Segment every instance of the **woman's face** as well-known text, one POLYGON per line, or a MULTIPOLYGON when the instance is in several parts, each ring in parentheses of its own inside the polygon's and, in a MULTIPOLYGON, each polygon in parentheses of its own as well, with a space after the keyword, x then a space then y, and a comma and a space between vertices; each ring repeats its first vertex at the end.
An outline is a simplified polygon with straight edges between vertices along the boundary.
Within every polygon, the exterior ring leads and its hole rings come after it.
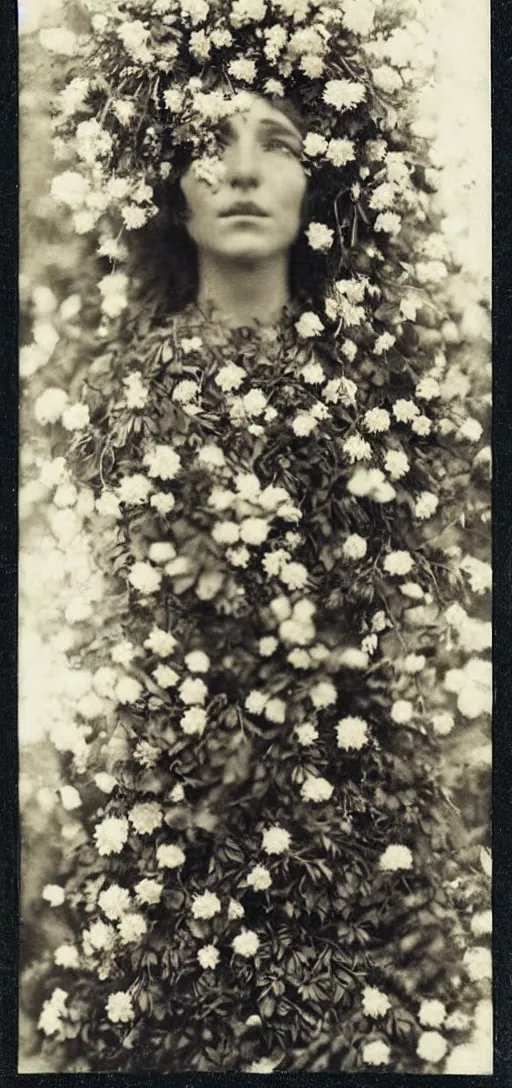
POLYGON ((296 239, 301 226, 303 204, 306 191, 306 176, 300 161, 302 136, 292 121, 268 102, 255 95, 249 110, 232 115, 223 127, 221 155, 225 173, 217 188, 197 178, 191 165, 184 175, 181 184, 188 210, 187 229, 199 250, 220 257, 251 263, 288 251, 296 239))

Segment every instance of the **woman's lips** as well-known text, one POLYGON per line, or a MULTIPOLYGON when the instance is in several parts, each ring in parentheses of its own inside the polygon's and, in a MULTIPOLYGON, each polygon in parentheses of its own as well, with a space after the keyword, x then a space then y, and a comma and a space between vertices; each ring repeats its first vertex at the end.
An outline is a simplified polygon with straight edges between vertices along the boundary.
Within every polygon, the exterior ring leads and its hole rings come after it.
POLYGON ((233 206, 225 211, 220 213, 220 217, 225 218, 237 217, 268 218, 268 214, 256 205, 248 203, 240 203, 233 206))

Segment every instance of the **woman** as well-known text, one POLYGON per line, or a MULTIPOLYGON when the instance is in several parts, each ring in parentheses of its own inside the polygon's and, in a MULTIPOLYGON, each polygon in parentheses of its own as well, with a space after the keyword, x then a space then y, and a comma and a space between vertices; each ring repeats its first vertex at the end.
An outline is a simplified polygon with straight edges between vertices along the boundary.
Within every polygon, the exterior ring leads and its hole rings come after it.
MULTIPOLYGON (((406 222, 400 242, 374 243, 375 217, 360 195, 371 169, 358 154, 354 167, 344 143, 363 138, 367 163, 381 163, 374 121, 351 119, 364 85, 353 80, 342 136, 338 115, 330 133, 306 132, 287 96, 218 90, 194 79, 187 141, 175 126, 173 172, 160 170, 159 216, 140 178, 123 210, 125 224, 146 232, 145 251, 133 244, 140 294, 88 374, 80 403, 63 403, 59 426, 74 433, 66 470, 90 498, 85 524, 106 580, 104 595, 67 612, 81 624, 69 657, 79 672, 75 722, 59 745, 69 752, 69 782, 81 821, 52 897, 70 925, 70 941, 57 949, 48 975, 39 1027, 68 1069, 185 1071, 326 1069, 348 1071, 390 1066, 405 1072, 438 1071, 451 1043, 462 1038, 478 990, 475 971, 460 965, 466 940, 451 889, 462 839, 441 792, 434 764, 439 735, 450 729, 450 705, 438 682, 447 657, 445 609, 454 593, 456 552, 437 508, 452 448, 439 420, 450 416, 452 406, 437 407, 443 366, 416 337, 411 318, 417 293, 397 255, 411 243, 406 222), (193 128, 207 92, 223 115, 193 128), (160 292, 150 296, 147 262, 152 262, 160 292), (167 246, 163 269, 153 240, 167 246), (313 147, 325 163, 313 170, 313 147), (408 307, 396 300, 405 284, 408 307)), ((116 139, 116 170, 122 169, 120 133, 104 139, 90 121, 77 137, 83 161, 106 159, 116 139)), ((115 32, 140 66, 155 46, 151 24, 118 25, 115 32)), ((410 209, 414 185, 398 150, 390 150, 387 169, 410 209)), ((138 163, 157 146, 160 169, 168 129, 145 128, 138 163)), ((238 4, 229 32, 257 19, 238 4)), ((337 101, 348 88, 330 87, 322 101, 337 101)), ((114 253, 114 243, 103 236, 102 253, 114 253)))

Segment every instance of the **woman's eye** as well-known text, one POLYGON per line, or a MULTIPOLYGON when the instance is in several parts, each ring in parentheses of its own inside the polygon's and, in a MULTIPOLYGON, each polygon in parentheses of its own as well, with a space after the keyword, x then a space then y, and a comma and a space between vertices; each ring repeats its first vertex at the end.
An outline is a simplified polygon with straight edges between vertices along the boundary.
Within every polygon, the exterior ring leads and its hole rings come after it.
POLYGON ((298 158, 300 154, 299 150, 294 148, 285 141, 278 138, 276 138, 265 141, 264 148, 267 150, 278 150, 298 158))

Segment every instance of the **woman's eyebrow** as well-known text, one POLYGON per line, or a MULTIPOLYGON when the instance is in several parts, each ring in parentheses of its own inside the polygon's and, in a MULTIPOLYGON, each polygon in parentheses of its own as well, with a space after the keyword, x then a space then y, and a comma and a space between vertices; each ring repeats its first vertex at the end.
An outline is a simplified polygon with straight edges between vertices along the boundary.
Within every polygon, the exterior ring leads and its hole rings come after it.
POLYGON ((286 123, 281 123, 280 121, 271 119, 262 119, 260 122, 260 127, 269 130, 273 130, 292 138, 298 142, 302 142, 302 137, 298 130, 293 126, 286 123))

